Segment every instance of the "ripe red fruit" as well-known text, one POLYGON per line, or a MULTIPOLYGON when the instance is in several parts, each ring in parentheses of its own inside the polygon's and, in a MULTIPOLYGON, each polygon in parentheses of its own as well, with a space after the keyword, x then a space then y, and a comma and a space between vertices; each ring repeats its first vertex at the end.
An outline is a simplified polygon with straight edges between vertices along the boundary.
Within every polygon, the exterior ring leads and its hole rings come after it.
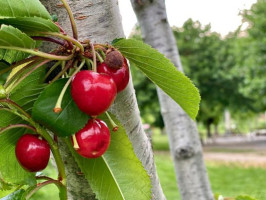
POLYGON ((88 158, 95 158, 99 157, 104 154, 107 149, 108 149, 110 142, 110 132, 105 122, 99 119, 90 119, 86 125, 85 126, 85 127, 80 130, 75 134, 77 142, 79 146, 79 150, 78 148, 77 151, 81 156, 88 158))
POLYGON ((16 157, 19 162, 24 169, 30 172, 35 172, 43 170, 47 166, 50 156, 50 149, 49 145, 46 140, 40 138, 39 136, 30 134, 25 134, 18 140, 15 151, 16 157))
POLYGON ((116 84, 117 88, 117 92, 119 92, 125 89, 129 81, 129 70, 126 59, 124 59, 123 67, 119 69, 115 69, 110 67, 105 63, 100 64, 97 69, 98 72, 100 73, 104 73, 110 75, 113 79, 116 84))
POLYGON ((109 75, 105 74, 100 74, 92 71, 84 70, 76 74, 72 81, 71 86, 71 94, 73 99, 81 111, 82 111, 92 116, 96 116, 101 114, 107 110, 113 102, 116 96, 117 92, 115 83, 113 79, 109 75))

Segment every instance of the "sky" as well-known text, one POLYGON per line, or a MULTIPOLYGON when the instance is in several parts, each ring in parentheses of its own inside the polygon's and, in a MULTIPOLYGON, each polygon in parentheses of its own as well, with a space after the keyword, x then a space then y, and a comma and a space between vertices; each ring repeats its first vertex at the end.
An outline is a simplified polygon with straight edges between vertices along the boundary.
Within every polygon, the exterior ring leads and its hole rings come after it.
MULTIPOLYGON (((241 23, 241 16, 238 15, 241 10, 250 8, 252 4, 256 2, 256 0, 181 0, 165 0, 167 13, 170 26, 174 26, 181 27, 186 20, 190 18, 200 21, 204 25, 211 23, 212 31, 217 32, 224 36, 231 31, 236 30, 241 23)), ((137 20, 134 13, 129 0, 118 0, 120 8, 125 35, 128 37, 132 29, 137 22, 137 20)))

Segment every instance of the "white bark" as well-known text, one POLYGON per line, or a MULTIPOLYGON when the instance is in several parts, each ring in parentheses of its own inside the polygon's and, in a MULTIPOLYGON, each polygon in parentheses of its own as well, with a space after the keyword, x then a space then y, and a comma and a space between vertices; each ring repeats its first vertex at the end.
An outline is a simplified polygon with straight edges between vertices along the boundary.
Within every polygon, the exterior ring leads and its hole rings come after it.
MULTIPOLYGON (((177 104, 160 89, 158 87, 157 90, 161 107, 161 111, 169 138, 171 154, 174 160, 175 169, 180 193, 183 200, 213 200, 213 195, 210 186, 203 158, 201 146, 196 124, 195 122, 191 120, 178 104, 177 104)), ((175 39, 167 19, 165 4, 164 0, 131 0, 132 5, 137 16, 141 29, 144 41, 157 49, 172 61, 179 70, 183 71, 175 39)))
MULTIPOLYGON (((119 9, 117 0, 93 0, 89 1, 85 0, 74 0, 70 1, 70 6, 76 19, 80 39, 88 39, 101 43, 110 42, 116 38, 124 37, 119 9)), ((159 182, 154 163, 151 145, 143 129, 136 100, 135 93, 132 82, 132 80, 130 80, 129 84, 125 90, 118 95, 111 109, 111 111, 123 125, 133 145, 134 150, 137 156, 140 160, 150 176, 153 188, 152 189, 152 200, 164 200, 165 198, 159 182)), ((73 172, 78 171, 76 163, 72 162, 67 164, 67 171, 68 177, 71 176, 71 184, 68 185, 74 199, 93 199, 93 197, 89 197, 85 198, 86 194, 90 194, 90 190, 87 183, 73 172), (83 188, 81 192, 79 186, 83 188)), ((57 8, 55 4, 59 3, 52 0, 43 0, 43 2, 51 13, 52 14, 57 13, 60 25, 70 34, 71 34, 69 22, 66 12, 63 8, 57 8)), ((70 155, 65 148, 62 152, 64 156, 65 160, 69 160, 70 155)))

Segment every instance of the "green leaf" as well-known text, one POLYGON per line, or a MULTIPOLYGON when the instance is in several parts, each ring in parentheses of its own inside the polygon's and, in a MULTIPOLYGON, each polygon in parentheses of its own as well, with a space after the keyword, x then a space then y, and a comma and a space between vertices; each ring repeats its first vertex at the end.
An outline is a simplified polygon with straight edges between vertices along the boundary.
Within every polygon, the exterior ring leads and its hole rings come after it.
POLYGON ((69 136, 75 133, 79 130, 85 125, 89 118, 88 114, 81 112, 73 100, 70 92, 70 88, 69 86, 63 98, 62 105, 62 112, 58 114, 53 112, 55 106, 60 93, 68 79, 60 79, 50 85, 43 91, 34 105, 33 112, 32 116, 34 120, 39 122, 47 127, 59 136, 69 136))
POLYGON ((18 190, 12 193, 5 197, 0 199, 1 200, 23 200, 26 198, 23 198, 23 194, 25 193, 25 190, 21 189, 19 190, 18 190))
POLYGON ((112 44, 128 59, 133 63, 152 81, 158 86, 166 93, 183 108, 186 113, 193 119, 195 119, 197 115, 199 108, 200 97, 198 89, 194 86, 190 79, 185 76, 182 72, 178 71, 171 61, 162 54, 148 45, 140 41, 132 39, 116 39, 112 44))
POLYGON ((8 68, 10 65, 5 62, 0 60, 0 73, 3 73, 2 70, 8 68))
POLYGON ((10 18, 0 19, 0 24, 12 25, 13 26, 19 29, 32 35, 32 33, 39 32, 59 32, 59 28, 49 19, 45 19, 38 17, 18 17, 16 18, 10 18))
POLYGON ((10 64, 9 66, 6 62, 0 60, 0 84, 4 84, 8 75, 9 68, 10 64))
POLYGON ((0 18, 7 18, 26 17, 38 17, 46 19, 51 19, 51 17, 49 13, 46 9, 40 2, 39 0, 1 0, 0 3, 0 13, 0 18))
MULTIPOLYGON (((35 101, 39 95, 46 85, 46 84, 42 83, 43 78, 45 75, 45 71, 46 65, 44 65, 39 67, 39 68, 35 70, 19 84, 14 88, 12 90, 10 93, 11 94, 10 98, 15 101, 20 103, 21 101, 20 106, 24 108, 24 110, 30 113, 32 108, 33 101, 35 101)), ((20 65, 15 68, 13 68, 8 77, 7 80, 8 81, 15 76, 15 74, 19 72, 19 70, 26 66, 27 65, 23 64, 21 65, 20 65)), ((23 73, 26 73, 31 70, 31 68, 27 70, 23 73)), ((36 66, 37 64, 32 66, 32 68, 36 66)), ((12 81, 16 82, 16 79, 12 81)), ((13 85, 12 83, 9 85, 13 85)), ((10 86, 6 87, 9 88, 10 86)))
POLYGON ((40 2, 39 0, 26 0, 28 1, 22 0, 11 1, 9 0, 1 0, 0 3, 0 7, 6 9, 1 9, 0 12, 0 24, 12 25, 13 26, 21 30, 29 33, 38 32, 48 32, 46 31, 55 32, 59 32, 59 28, 53 23, 52 18, 49 13, 45 8, 40 2))
POLYGON ((255 198, 245 195, 239 195, 241 196, 237 196, 235 200, 257 200, 255 198))
MULTIPOLYGON (((25 131, 25 129, 13 129, 0 134, 0 154, 1 158, 0 167, 0 177, 3 182, 10 184, 18 185, 22 185, 26 184, 31 185, 36 183, 35 174, 26 172, 19 164, 15 156, 15 147, 16 143, 19 138, 25 131)), ((19 105, 25 110, 30 113, 33 106, 34 101, 38 98, 38 96, 45 86, 40 81, 43 76, 45 72, 44 68, 39 68, 25 79, 17 88, 17 90, 15 93, 11 93, 10 99, 14 101, 19 105)), ((0 128, 6 127, 11 124, 24 123, 23 120, 7 111, 0 110, 0 128)))
POLYGON ((24 33, 23 33, 19 30, 11 26, 3 25, 2 24, 0 31, 0 60, 4 60, 10 63, 21 60, 25 58, 30 54, 26 53, 25 53, 14 50, 6 50, 2 48, 6 47, 17 47, 21 48, 34 49, 36 44, 36 42, 24 33))
MULTIPOLYGON (((111 132, 111 143, 106 153, 101 157, 94 159, 88 159, 80 156, 73 148, 69 140, 67 143, 71 151, 81 170, 84 174, 93 190, 96 195, 96 198, 100 200, 134 200, 138 199, 145 200, 151 200, 151 184, 149 176, 136 156, 133 150, 132 144, 130 142, 124 129, 120 123, 112 116, 115 122, 119 127, 117 132, 111 132)), ((111 130, 112 130, 111 126, 106 116, 100 118, 106 122, 111 130)))
POLYGON ((15 187, 13 188, 11 190, 11 188, 7 190, 1 190, 0 188, 0 198, 6 197, 8 195, 16 191, 17 188, 15 187))
POLYGON ((0 87, 0 100, 2 98, 6 98, 6 92, 3 86, 1 84, 0 87))

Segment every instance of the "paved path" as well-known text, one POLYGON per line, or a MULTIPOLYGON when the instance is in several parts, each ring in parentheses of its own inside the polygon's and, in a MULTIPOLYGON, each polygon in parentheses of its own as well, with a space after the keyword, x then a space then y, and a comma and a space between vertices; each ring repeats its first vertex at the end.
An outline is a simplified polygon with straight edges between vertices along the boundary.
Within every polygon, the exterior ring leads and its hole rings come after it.
POLYGON ((266 168, 266 137, 256 137, 244 139, 237 137, 231 137, 226 138, 222 138, 218 139, 215 143, 206 145, 203 147, 204 151, 204 157, 206 161, 211 161, 220 163, 231 164, 235 164, 247 167, 262 167, 266 168))
POLYGON ((227 164, 240 165, 243 167, 261 167, 266 168, 266 156, 265 154, 251 153, 234 153, 214 152, 204 152, 204 158, 206 161, 218 163, 227 164))

